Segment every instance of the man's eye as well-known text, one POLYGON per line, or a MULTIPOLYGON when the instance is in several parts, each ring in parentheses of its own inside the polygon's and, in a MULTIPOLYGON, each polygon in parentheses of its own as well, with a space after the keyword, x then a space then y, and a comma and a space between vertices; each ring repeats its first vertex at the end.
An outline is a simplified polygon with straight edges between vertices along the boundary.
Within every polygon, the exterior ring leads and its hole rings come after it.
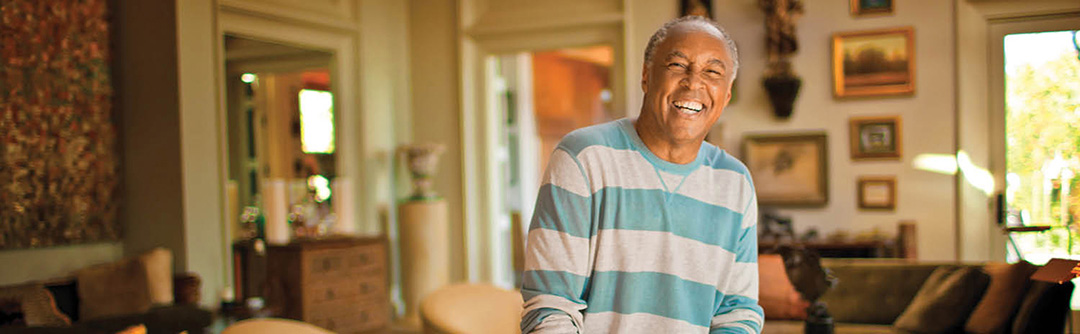
POLYGON ((723 75, 721 72, 714 70, 708 70, 705 72, 712 76, 716 76, 719 77, 723 75))
POLYGON ((671 63, 667 65, 669 66, 667 67, 685 68, 686 68, 686 65, 679 63, 671 63))

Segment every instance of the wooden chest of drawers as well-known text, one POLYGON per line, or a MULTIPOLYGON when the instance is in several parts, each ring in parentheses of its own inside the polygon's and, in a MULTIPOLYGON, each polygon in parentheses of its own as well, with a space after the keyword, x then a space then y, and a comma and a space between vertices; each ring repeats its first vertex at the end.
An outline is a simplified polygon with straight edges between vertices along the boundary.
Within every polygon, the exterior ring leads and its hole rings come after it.
POLYGON ((387 327, 390 319, 390 310, 388 280, 388 256, 387 243, 384 238, 332 238, 334 239, 296 240, 286 245, 268 247, 267 277, 270 288, 267 302, 276 315, 306 322, 343 334, 360 332, 387 327))

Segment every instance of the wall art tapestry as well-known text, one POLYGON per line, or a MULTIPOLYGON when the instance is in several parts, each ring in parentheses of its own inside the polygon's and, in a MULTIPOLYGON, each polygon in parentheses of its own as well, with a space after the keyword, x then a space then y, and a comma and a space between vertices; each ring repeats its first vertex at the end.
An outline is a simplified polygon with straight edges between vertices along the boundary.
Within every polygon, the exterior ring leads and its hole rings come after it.
POLYGON ((0 3, 0 249, 29 248, 118 240, 121 232, 118 220, 118 166, 117 137, 112 114, 112 87, 110 77, 110 35, 106 0, 5 0, 0 3))

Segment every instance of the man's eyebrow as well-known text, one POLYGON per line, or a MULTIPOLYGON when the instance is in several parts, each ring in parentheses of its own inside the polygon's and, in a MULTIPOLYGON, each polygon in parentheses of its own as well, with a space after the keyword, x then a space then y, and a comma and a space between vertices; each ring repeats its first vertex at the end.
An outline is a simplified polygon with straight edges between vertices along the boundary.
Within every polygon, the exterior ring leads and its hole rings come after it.
POLYGON ((727 66, 726 63, 725 63, 719 59, 715 58, 713 58, 708 61, 708 64, 713 65, 718 65, 724 69, 725 71, 727 70, 727 66))
POLYGON ((674 58, 679 58, 688 59, 690 58, 681 52, 676 50, 677 51, 673 51, 666 56, 666 60, 670 60, 674 58))

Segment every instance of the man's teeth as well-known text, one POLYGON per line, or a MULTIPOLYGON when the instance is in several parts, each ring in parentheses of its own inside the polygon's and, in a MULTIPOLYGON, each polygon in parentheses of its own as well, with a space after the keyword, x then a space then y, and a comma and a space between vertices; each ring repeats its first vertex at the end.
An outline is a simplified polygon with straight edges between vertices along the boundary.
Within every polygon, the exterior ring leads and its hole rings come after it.
POLYGON ((701 111, 703 107, 701 103, 690 101, 677 101, 673 104, 684 112, 691 113, 696 113, 701 111))

